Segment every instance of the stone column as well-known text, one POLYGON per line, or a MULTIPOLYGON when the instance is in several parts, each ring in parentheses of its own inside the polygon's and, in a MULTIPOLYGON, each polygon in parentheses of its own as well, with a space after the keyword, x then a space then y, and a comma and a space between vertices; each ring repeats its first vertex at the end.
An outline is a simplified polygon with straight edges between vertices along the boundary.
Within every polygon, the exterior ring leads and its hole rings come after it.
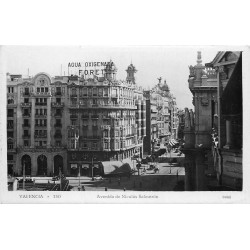
POLYGON ((196 171, 196 191, 205 191, 205 173, 204 156, 204 152, 202 151, 198 151, 197 150, 195 159, 196 171))
POLYGON ((184 164, 185 170, 185 191, 192 191, 194 190, 193 186, 194 174, 194 166, 193 157, 191 152, 185 152, 185 160, 184 164))
POLYGON ((30 145, 33 149, 35 146, 34 138, 35 130, 35 97, 31 97, 31 122, 30 124, 31 128, 30 132, 31 130, 30 138, 31 136, 31 145, 30 145))
POLYGON ((226 120, 226 146, 225 144, 224 148, 229 149, 232 147, 232 124, 231 120, 226 120))

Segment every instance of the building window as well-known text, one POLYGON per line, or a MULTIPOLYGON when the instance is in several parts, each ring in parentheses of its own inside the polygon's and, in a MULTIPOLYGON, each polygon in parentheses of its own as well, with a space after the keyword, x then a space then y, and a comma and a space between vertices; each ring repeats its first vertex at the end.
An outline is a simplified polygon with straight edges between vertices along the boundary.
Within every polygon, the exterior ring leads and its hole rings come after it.
POLYGON ((104 144, 104 149, 108 149, 108 143, 106 141, 104 144))
POLYGON ((25 147, 29 146, 29 141, 28 140, 24 140, 24 145, 25 147))
POLYGON ((104 131, 104 137, 108 137, 108 131, 104 131))
POLYGON ((104 96, 108 96, 108 88, 104 88, 104 96))
POLYGON ((7 114, 8 117, 13 117, 14 115, 14 110, 12 109, 8 109, 7 114))
POLYGON ((97 143, 93 143, 92 145, 92 149, 96 150, 97 148, 97 143))
POLYGON ((7 134, 7 138, 13 138, 14 136, 13 131, 8 131, 7 134))
POLYGON ((61 104, 61 98, 56 98, 56 102, 57 104, 61 104))
POLYGON ((7 160, 10 161, 11 161, 15 158, 14 157, 12 154, 8 154, 7 156, 7 160))
POLYGON ((38 94, 40 91, 40 87, 38 87, 37 90, 38 94))
POLYGON ((97 88, 93 88, 93 96, 97 96, 97 88))
POLYGON ((88 88, 88 96, 92 96, 92 88, 88 88))
POLYGON ((8 142, 7 145, 7 149, 13 149, 13 142, 8 142))
POLYGON ((12 99, 8 99, 8 104, 14 104, 14 100, 12 99))
POLYGON ((14 125, 13 127, 13 120, 8 120, 7 123, 7 129, 13 129, 14 125))
POLYGON ((119 137, 119 131, 117 129, 115 132, 115 137, 119 137))
POLYGON ((48 93, 49 92, 48 87, 45 87, 45 92, 48 93))
POLYGON ((61 141, 56 141, 56 146, 59 147, 61 146, 61 141))

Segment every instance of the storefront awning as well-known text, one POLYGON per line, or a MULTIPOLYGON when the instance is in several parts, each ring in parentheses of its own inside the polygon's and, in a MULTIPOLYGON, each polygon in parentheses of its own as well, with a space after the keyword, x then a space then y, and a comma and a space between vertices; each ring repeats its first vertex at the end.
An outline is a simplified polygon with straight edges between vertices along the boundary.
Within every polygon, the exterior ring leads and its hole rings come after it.
POLYGON ((101 162, 101 163, 103 167, 104 173, 105 175, 110 174, 121 174, 130 173, 132 169, 128 163, 123 163, 120 161, 107 161, 105 162, 101 162))

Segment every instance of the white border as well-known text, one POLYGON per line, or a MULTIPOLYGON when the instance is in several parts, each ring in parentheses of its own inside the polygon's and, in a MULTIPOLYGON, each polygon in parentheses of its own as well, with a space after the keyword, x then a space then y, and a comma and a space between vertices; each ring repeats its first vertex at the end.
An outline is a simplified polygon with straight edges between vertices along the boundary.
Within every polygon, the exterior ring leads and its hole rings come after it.
MULTIPOLYGON (((249 166, 249 154, 247 153, 249 148, 249 142, 247 139, 247 132, 246 130, 250 121, 248 115, 248 100, 247 93, 249 93, 249 87, 248 83, 250 79, 249 71, 250 65, 250 51, 249 47, 243 46, 216 46, 217 51, 243 51, 243 106, 244 110, 243 133, 243 192, 229 191, 186 192, 164 192, 160 191, 156 192, 132 192, 126 191, 126 193, 117 191, 113 192, 110 191, 106 192, 93 191, 79 192, 27 192, 17 191, 15 192, 7 191, 7 186, 3 185, 7 182, 7 168, 1 168, 0 176, 1 180, 0 184, 1 198, 1 202, 6 203, 100 203, 141 203, 146 204, 153 203, 157 204, 168 203, 250 203, 250 181, 249 183, 250 169, 246 166, 249 166), (23 198, 23 195, 37 195, 34 197, 42 197, 40 198, 23 198), (144 195, 158 197, 156 198, 143 198, 144 195), (109 198, 98 198, 108 195, 109 195, 109 198), (59 194, 60 194, 60 199, 54 197, 59 194), (134 196, 137 198, 127 198, 129 196, 134 196), (230 199, 224 198, 229 196, 231 197, 230 199), (127 195, 125 199, 123 195, 127 195)), ((6 115, 5 113, 6 107, 0 106, 4 109, 0 116, 1 128, 5 133, 1 133, 1 140, 6 141, 6 132, 5 126, 6 122, 6 115)), ((5 143, 1 143, 1 163, 3 167, 5 162, 7 153, 5 143)), ((1 84, 1 96, 2 104, 6 103, 6 90, 2 88, 5 84, 1 84)), ((2 79, 5 82, 4 73, 1 73, 2 79)), ((201 46, 197 47, 193 46, 191 47, 199 50, 201 46)), ((211 48, 212 46, 202 47, 202 49, 211 48)), ((177 47, 171 46, 173 50, 181 47, 177 47)), ((144 47, 145 49, 150 50, 150 46, 144 47)))

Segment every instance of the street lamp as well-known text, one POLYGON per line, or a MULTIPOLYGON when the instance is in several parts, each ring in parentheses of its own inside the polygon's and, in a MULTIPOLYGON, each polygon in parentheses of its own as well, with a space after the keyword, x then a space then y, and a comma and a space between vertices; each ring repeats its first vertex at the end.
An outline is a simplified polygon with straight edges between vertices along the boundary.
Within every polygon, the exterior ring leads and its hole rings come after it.
POLYGON ((23 164, 23 191, 25 188, 25 171, 26 163, 26 159, 24 159, 23 164))

